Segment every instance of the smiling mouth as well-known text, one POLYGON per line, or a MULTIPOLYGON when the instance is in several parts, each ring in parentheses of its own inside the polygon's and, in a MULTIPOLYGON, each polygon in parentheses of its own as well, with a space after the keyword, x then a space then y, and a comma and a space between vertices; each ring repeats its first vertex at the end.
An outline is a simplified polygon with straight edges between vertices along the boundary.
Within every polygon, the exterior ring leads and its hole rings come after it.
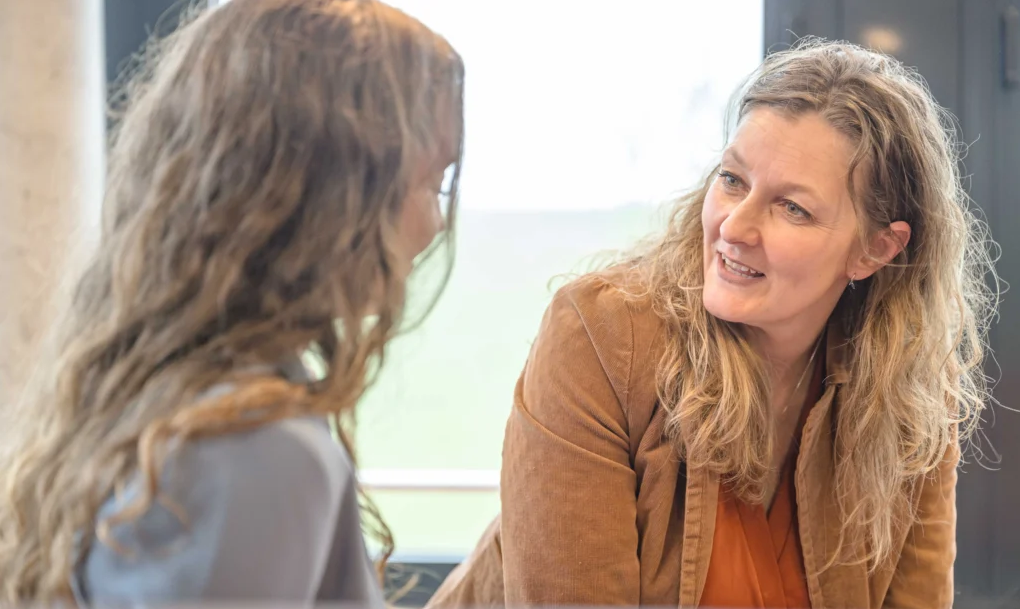
POLYGON ((759 271, 736 262, 730 259, 726 256, 720 253, 720 256, 724 266, 730 272, 739 276, 751 279, 764 277, 765 275, 759 271))

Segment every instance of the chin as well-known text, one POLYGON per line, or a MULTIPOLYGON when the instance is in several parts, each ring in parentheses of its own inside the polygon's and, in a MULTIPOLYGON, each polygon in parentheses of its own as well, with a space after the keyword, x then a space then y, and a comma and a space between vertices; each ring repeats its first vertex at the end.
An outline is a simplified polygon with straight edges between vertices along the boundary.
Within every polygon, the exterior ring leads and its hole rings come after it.
POLYGON ((709 294, 704 297, 703 304, 707 312, 713 316, 721 320, 732 323, 749 324, 752 317, 747 311, 743 303, 735 302, 730 298, 722 297, 715 297, 709 294))

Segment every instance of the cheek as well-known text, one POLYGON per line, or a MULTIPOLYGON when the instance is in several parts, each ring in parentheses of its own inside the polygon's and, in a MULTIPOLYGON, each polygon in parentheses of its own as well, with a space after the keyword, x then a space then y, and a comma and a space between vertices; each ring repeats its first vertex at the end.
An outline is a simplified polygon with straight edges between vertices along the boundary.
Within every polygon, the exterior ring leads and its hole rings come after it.
POLYGON ((812 293, 827 291, 841 274, 845 265, 846 255, 845 249, 834 244, 832 238, 820 239, 814 236, 810 239, 798 238, 790 235, 786 238, 776 239, 773 247, 769 254, 770 263, 783 270, 783 276, 790 281, 800 284, 812 293))
POLYGON ((719 212, 718 197, 714 185, 706 195, 702 210, 701 217, 706 247, 709 247, 713 242, 717 240, 722 219, 719 212))
POLYGON ((411 256, 416 256, 430 244, 441 228, 441 218, 439 213, 437 200, 426 193, 420 193, 406 200, 401 213, 400 222, 401 237, 411 251, 411 256))

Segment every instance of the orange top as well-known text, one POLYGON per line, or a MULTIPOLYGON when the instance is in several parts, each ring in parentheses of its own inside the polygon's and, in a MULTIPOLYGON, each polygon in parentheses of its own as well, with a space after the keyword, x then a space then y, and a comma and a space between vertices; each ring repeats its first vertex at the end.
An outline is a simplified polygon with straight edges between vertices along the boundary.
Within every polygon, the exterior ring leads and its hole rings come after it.
POLYGON ((700 606, 722 608, 771 609, 807 609, 811 607, 799 535, 795 486, 794 480, 800 434, 810 409, 821 396, 823 364, 816 365, 795 437, 796 443, 784 466, 771 509, 766 513, 764 506, 748 504, 736 498, 724 484, 720 488, 712 553, 700 606))

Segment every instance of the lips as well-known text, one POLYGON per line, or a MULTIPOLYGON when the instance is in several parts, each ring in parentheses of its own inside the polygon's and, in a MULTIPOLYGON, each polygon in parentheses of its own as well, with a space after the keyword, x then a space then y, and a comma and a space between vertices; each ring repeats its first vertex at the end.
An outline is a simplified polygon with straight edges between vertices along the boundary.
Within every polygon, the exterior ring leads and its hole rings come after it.
POLYGON ((734 259, 729 258, 724 254, 720 253, 721 259, 728 270, 736 274, 749 278, 753 278, 764 277, 764 274, 756 269, 747 266, 734 259))

